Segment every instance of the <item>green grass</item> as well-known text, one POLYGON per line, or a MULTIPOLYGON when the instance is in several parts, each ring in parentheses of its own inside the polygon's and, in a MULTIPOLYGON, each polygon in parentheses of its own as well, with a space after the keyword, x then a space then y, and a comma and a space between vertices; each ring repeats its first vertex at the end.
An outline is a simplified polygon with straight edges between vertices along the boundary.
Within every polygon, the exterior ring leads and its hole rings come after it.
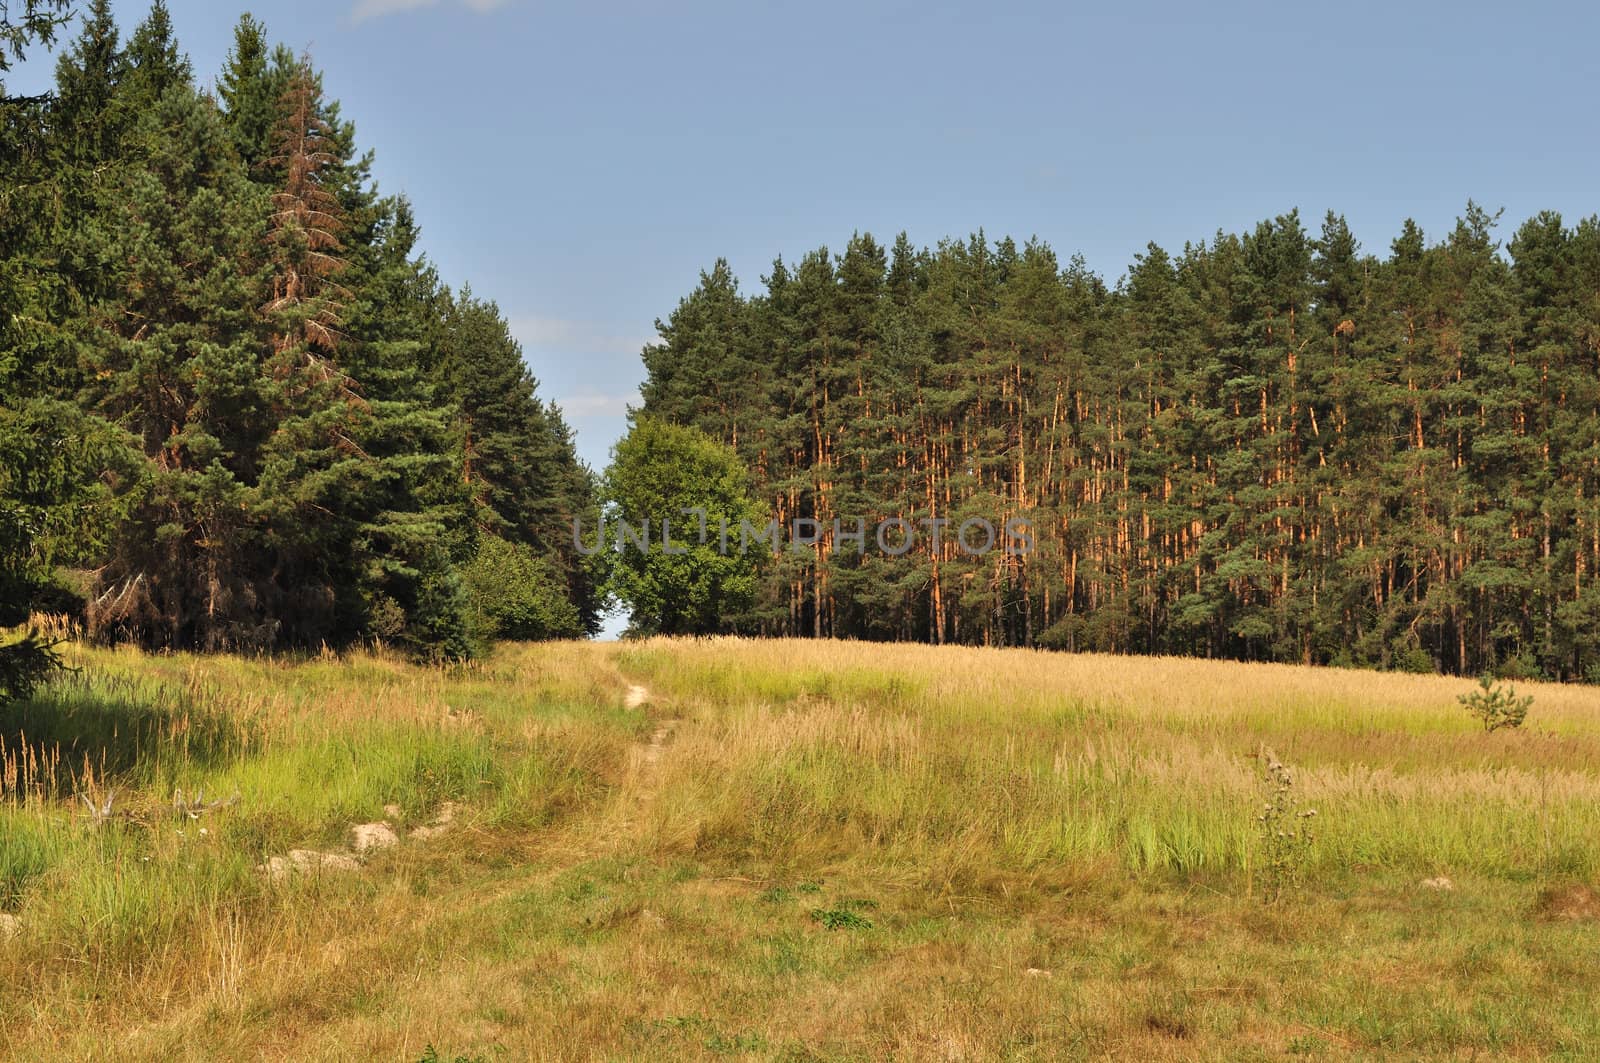
POLYGON ((1488 735, 1455 701, 1468 684, 1432 677, 1003 651, 724 641, 513 647, 469 668, 423 669, 378 656, 257 661, 73 649, 81 673, 0 714, 0 910, 20 922, 0 948, 0 1058, 405 1058, 455 1058, 1058 1059, 1594 1058, 1600 1051, 1593 952, 1600 867, 1600 691, 1528 684, 1536 702, 1525 730, 1488 735), (1255 754, 1267 744, 1290 766, 1297 807, 1317 809, 1315 842, 1296 858, 1299 884, 1274 901, 1257 820, 1268 785, 1255 754), (258 866, 294 848, 347 852, 350 825, 388 817, 401 834, 433 820, 448 803, 459 811, 446 832, 362 857, 359 869, 272 881, 258 866), (239 802, 194 821, 172 811, 174 788, 239 802), (98 825, 74 794, 116 787, 116 816, 98 825), (651 690, 644 710, 623 707, 631 683, 651 690))

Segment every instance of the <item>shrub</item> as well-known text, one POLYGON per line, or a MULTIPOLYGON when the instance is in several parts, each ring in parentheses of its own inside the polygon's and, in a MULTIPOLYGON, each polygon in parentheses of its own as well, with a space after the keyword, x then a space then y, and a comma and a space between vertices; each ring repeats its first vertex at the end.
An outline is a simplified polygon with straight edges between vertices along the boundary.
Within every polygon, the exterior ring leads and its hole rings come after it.
POLYGON ((1479 678, 1479 688, 1458 698, 1459 702, 1472 714, 1481 721, 1487 733, 1502 728, 1516 728, 1522 725, 1533 702, 1532 695, 1516 697, 1514 687, 1505 687, 1493 681, 1490 676, 1486 675, 1479 678))
POLYGON ((485 535, 463 574, 472 605, 474 633, 485 642, 497 639, 540 640, 583 637, 586 633, 581 617, 555 564, 528 546, 485 535))
POLYGON ((1495 673, 1498 678, 1506 680, 1514 680, 1518 679, 1535 681, 1547 678, 1545 673, 1535 656, 1526 652, 1510 657, 1499 665, 1495 673))
POLYGON ((1393 670, 1413 674, 1434 674, 1438 671, 1433 657, 1420 647, 1410 646, 1396 651, 1393 661, 1393 670))

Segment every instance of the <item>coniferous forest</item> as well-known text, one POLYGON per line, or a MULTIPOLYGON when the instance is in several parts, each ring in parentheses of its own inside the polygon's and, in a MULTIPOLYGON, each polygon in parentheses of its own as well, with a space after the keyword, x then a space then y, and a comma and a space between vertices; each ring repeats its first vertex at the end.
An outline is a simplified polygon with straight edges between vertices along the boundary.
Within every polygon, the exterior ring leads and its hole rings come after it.
POLYGON ((889 248, 858 234, 839 256, 821 248, 792 264, 777 260, 760 293, 744 296, 721 262, 660 326, 662 341, 646 350, 645 413, 696 426, 738 450, 778 520, 816 519, 824 532, 806 557, 788 551, 771 568, 743 628, 779 634, 1007 645, 1594 679, 1600 666, 1600 226, 1540 213, 1499 243, 1495 216, 1470 203, 1452 231, 1433 241, 1408 222, 1382 257, 1362 251, 1343 218, 1330 212, 1316 233, 1295 212, 1170 253, 1151 244, 1115 287, 1041 243, 971 237, 919 251, 902 236, 889 248), (890 517, 949 522, 900 558, 835 540, 835 529, 890 517), (952 539, 969 516, 1000 523, 1020 515, 1034 524, 1033 552, 967 554, 952 539))
POLYGON ((419 226, 406 199, 380 192, 356 134, 308 58, 271 44, 263 25, 245 15, 213 93, 186 60, 161 0, 125 39, 106 0, 96 0, 69 25, 65 4, 31 0, 6 23, 4 64, 20 59, 23 45, 65 35, 52 93, 4 99, 0 188, 0 624, 16 624, 34 610, 79 613, 98 637, 160 647, 266 650, 379 639, 427 657, 457 657, 496 637, 575 637, 597 631, 601 596, 589 565, 572 549, 571 521, 594 507, 592 475, 577 460, 560 410, 541 400, 498 307, 445 284, 416 249, 419 226))
MULTIPOLYGON (((1041 647, 1590 679, 1600 668, 1600 223, 1538 214, 1503 240, 1494 215, 1470 203, 1452 231, 1431 240, 1409 222, 1381 256, 1363 250, 1336 213, 1311 232, 1296 212, 1171 252, 1150 244, 1115 285, 1037 241, 946 240, 930 250, 856 235, 843 251, 777 262, 752 296, 719 261, 645 348, 642 417, 698 428, 736 452, 770 517, 818 522, 821 541, 762 566, 754 594, 701 604, 692 630, 1041 647), (1030 522, 1033 550, 966 552, 952 532, 969 518, 1030 522), (943 531, 894 556, 835 533, 893 517, 943 531)), ((53 29, 68 35, 49 94, 5 98, 0 178, 0 623, 38 610, 80 614, 96 636, 158 647, 265 650, 382 639, 426 656, 462 656, 493 639, 580 636, 598 631, 608 589, 606 560, 582 555, 571 526, 600 512, 602 487, 578 460, 560 410, 541 399, 498 307, 445 284, 417 249, 419 226, 405 198, 381 193, 354 131, 312 65, 244 16, 224 70, 204 80, 189 67, 161 1, 125 36, 102 0, 69 27, 60 4, 34 0, 7 30, 5 63, 53 29)), ((634 601, 636 630, 671 630, 634 601)))

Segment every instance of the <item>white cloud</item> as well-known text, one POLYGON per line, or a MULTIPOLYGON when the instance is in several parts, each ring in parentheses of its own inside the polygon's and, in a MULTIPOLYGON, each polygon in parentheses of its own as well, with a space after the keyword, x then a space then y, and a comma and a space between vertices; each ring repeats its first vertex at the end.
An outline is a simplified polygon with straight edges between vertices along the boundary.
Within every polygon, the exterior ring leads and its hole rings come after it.
MULTIPOLYGON (((437 6, 442 0, 358 0, 349 15, 350 23, 354 25, 391 15, 437 6)), ((471 11, 481 14, 490 12, 504 6, 510 0, 457 0, 460 4, 471 11)))

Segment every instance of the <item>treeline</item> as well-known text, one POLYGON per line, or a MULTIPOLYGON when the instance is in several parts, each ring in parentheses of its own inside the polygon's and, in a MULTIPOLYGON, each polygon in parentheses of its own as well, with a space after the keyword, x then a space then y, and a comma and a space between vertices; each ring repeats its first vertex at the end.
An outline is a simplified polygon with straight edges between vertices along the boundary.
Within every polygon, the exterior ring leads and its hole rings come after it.
POLYGON ((1600 223, 1537 215, 1500 248, 1494 217, 1473 204, 1439 243, 1408 222, 1384 258, 1362 253, 1343 219, 1330 213, 1316 236, 1293 213, 1171 253, 1151 244, 1113 289, 1075 259, 1064 266, 1046 245, 974 237, 918 251, 902 235, 890 250, 857 235, 839 256, 821 248, 793 264, 776 261, 761 293, 745 297, 721 261, 660 327, 660 342, 645 349, 644 414, 698 427, 737 449, 777 519, 820 521, 822 541, 768 568, 758 603, 730 626, 776 634, 973 643, 1596 678, 1600 657, 1600 223), (893 517, 950 523, 901 558, 835 540, 832 528, 893 517), (969 517, 1033 523, 1034 551, 964 553, 950 533, 969 517))
MULTIPOLYGON (((601 602, 594 572, 572 547, 571 519, 594 511, 594 485, 558 409, 541 400, 497 306, 446 286, 416 249, 419 228, 405 199, 380 193, 354 132, 307 59, 270 44, 260 23, 245 15, 213 95, 198 85, 160 0, 124 42, 106 0, 94 0, 58 62, 53 93, 4 99, 0 179, 0 623, 18 623, 31 608, 81 613, 95 635, 161 647, 263 650, 380 638, 428 656, 462 656, 487 638, 578 636, 597 630, 601 602)), ((64 5, 31 0, 4 43, 14 46, 49 35, 64 5)))

